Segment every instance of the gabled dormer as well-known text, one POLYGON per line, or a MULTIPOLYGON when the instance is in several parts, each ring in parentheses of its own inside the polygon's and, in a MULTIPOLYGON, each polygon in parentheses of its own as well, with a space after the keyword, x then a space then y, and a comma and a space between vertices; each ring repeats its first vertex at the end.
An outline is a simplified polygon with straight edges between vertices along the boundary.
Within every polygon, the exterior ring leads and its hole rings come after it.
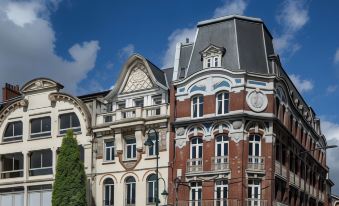
POLYGON ((212 44, 209 45, 209 46, 202 51, 200 52, 201 56, 201 60, 203 61, 203 67, 204 69, 211 68, 221 67, 222 63, 222 58, 226 51, 226 49, 225 48, 216 46, 212 44))

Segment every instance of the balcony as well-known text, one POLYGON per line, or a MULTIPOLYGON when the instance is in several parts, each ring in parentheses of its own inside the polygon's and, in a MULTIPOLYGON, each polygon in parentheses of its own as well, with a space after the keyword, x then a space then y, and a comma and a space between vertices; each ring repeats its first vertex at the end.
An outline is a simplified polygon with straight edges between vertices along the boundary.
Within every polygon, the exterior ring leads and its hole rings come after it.
POLYGON ((114 122, 124 120, 139 118, 148 118, 167 115, 167 104, 162 104, 164 105, 155 105, 143 107, 134 107, 119 109, 113 112, 104 113, 99 115, 98 114, 97 120, 99 124, 104 123, 114 122))
POLYGON ((256 199, 250 198, 245 200, 246 204, 244 205, 249 206, 267 206, 268 204, 267 205, 267 200, 256 199))
POLYGON ((186 171, 187 169, 186 173, 189 174, 194 173, 198 173, 203 171, 203 162, 202 158, 197 158, 195 159, 191 159, 187 160, 187 164, 186 171))
POLYGON ((258 172, 264 172, 265 165, 264 162, 264 157, 256 156, 249 156, 248 161, 248 167, 247 169, 251 171, 258 172))
POLYGON ((216 156, 211 158, 211 171, 222 171, 229 170, 229 160, 228 156, 216 156))
POLYGON ((284 178, 285 179, 287 179, 287 171, 286 167, 279 162, 280 161, 275 161, 275 174, 276 174, 284 178))
POLYGON ((177 205, 176 203, 175 205, 180 206, 241 206, 241 201, 237 199, 219 199, 217 200, 205 200, 187 201, 179 201, 177 205))

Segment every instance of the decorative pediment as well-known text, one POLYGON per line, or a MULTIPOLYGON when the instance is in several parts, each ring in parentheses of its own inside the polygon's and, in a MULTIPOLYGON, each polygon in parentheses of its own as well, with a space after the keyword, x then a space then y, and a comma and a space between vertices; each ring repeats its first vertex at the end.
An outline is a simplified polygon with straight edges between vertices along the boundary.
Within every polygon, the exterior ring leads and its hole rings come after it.
POLYGON ((21 92, 24 93, 34 92, 35 91, 49 89, 54 89, 58 90, 63 88, 64 87, 60 84, 50 79, 44 78, 37 78, 39 79, 34 79, 25 84, 21 89, 21 92))
POLYGON ((124 87, 122 91, 122 93, 127 93, 142 90, 153 88, 153 84, 145 67, 142 63, 137 63, 131 71, 128 77, 124 87))
POLYGON ((205 57, 213 55, 214 57, 214 55, 218 55, 218 54, 222 56, 225 54, 226 50, 225 48, 216 46, 212 44, 210 44, 210 45, 200 52, 202 58, 205 57))

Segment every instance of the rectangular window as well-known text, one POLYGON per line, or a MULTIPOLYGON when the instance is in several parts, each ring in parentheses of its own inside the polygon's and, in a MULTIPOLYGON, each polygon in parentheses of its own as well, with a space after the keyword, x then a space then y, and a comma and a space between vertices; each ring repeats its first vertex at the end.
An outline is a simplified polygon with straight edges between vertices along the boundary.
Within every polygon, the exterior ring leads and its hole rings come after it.
POLYGON ((228 113, 229 101, 229 94, 226 92, 222 92, 224 93, 219 93, 217 96, 217 100, 216 98, 217 104, 217 114, 224 114, 228 113))
POLYGON ((8 178, 23 177, 23 155, 20 153, 15 153, 11 154, 7 154, 1 155, 2 166, 1 177, 2 179, 8 178))
POLYGON ((136 198, 136 183, 134 182, 130 182, 132 183, 127 183, 126 187, 127 191, 127 196, 126 201, 127 205, 135 205, 136 201, 135 202, 136 198))
POLYGON ((190 192, 190 200, 191 204, 189 205, 194 206, 202 206, 202 182, 193 182, 191 183, 190 192))
POLYGON ((260 180, 248 180, 248 204, 246 205, 253 206, 260 205, 260 180))
POLYGON ((0 189, 0 206, 24 206, 24 188, 22 187, 16 187, 14 188, 4 188, 0 189))
POLYGON ((157 154, 156 148, 157 149, 156 143, 156 139, 154 138, 152 138, 153 145, 149 146, 148 147, 148 154, 149 156, 153 156, 157 154))
POLYGON ((135 107, 143 107, 144 105, 144 100, 142 99, 137 99, 135 100, 134 101, 135 107))
POLYGON ((37 186, 29 186, 28 189, 28 206, 52 206, 52 186, 50 185, 39 185, 37 186))
POLYGON ((134 138, 128 138, 130 139, 126 139, 126 159, 135 159, 136 157, 136 139, 134 138))
POLYGON ((105 140, 104 144, 105 150, 105 161, 114 161, 115 155, 115 147, 114 140, 110 139, 111 140, 105 140))
POLYGON ((30 157, 30 165, 29 174, 30 176, 45 175, 51 174, 53 173, 52 168, 52 151, 50 150, 41 150, 39 151, 35 151, 31 152, 30 157))
POLYGON ((122 109, 126 108, 126 103, 123 101, 119 101, 121 102, 117 102, 117 105, 118 109, 122 109))
POLYGON ((51 136, 51 118, 49 117, 45 117, 41 118, 33 119, 31 121, 31 133, 30 137, 32 138, 43 137, 51 136))
POLYGON ((181 68, 180 70, 179 79, 181 79, 185 78, 185 73, 186 69, 185 68, 181 68))
POLYGON ((228 184, 227 180, 217 180, 215 184, 215 206, 227 206, 228 188, 228 184))
POLYGON ((193 96, 192 103, 192 108, 193 118, 200 117, 204 116, 203 115, 203 107, 204 101, 203 96, 195 96, 194 98, 193 96))
POLYGON ((6 142, 18 140, 22 140, 22 131, 23 133, 22 126, 22 122, 20 121, 15 121, 17 122, 12 122, 8 123, 8 126, 7 126, 4 134, 3 141, 6 142))
POLYGON ((59 132, 60 134, 64 134, 66 133, 68 129, 72 129, 74 133, 75 132, 79 132, 81 131, 80 124, 79 120, 76 114, 74 113, 68 113, 66 114, 61 114, 59 118, 60 120, 60 125, 59 132))

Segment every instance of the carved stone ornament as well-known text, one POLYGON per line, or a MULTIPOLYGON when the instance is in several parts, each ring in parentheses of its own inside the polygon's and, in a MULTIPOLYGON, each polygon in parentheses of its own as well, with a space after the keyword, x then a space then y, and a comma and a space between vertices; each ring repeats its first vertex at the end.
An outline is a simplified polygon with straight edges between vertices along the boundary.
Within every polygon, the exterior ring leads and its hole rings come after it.
POLYGON ((249 93, 246 97, 246 101, 251 110, 252 110, 255 112, 261 112, 265 110, 268 104, 268 100, 266 95, 258 89, 255 90, 249 93))
POLYGON ((237 130, 241 128, 242 124, 242 121, 233 121, 232 125, 233 127, 233 129, 237 130))
POLYGON ((180 149, 184 147, 186 144, 186 138, 179 138, 181 139, 176 139, 176 147, 180 148, 180 149))
POLYGON ((183 136, 185 133, 185 128, 181 127, 179 128, 177 128, 176 131, 176 136, 183 136))

